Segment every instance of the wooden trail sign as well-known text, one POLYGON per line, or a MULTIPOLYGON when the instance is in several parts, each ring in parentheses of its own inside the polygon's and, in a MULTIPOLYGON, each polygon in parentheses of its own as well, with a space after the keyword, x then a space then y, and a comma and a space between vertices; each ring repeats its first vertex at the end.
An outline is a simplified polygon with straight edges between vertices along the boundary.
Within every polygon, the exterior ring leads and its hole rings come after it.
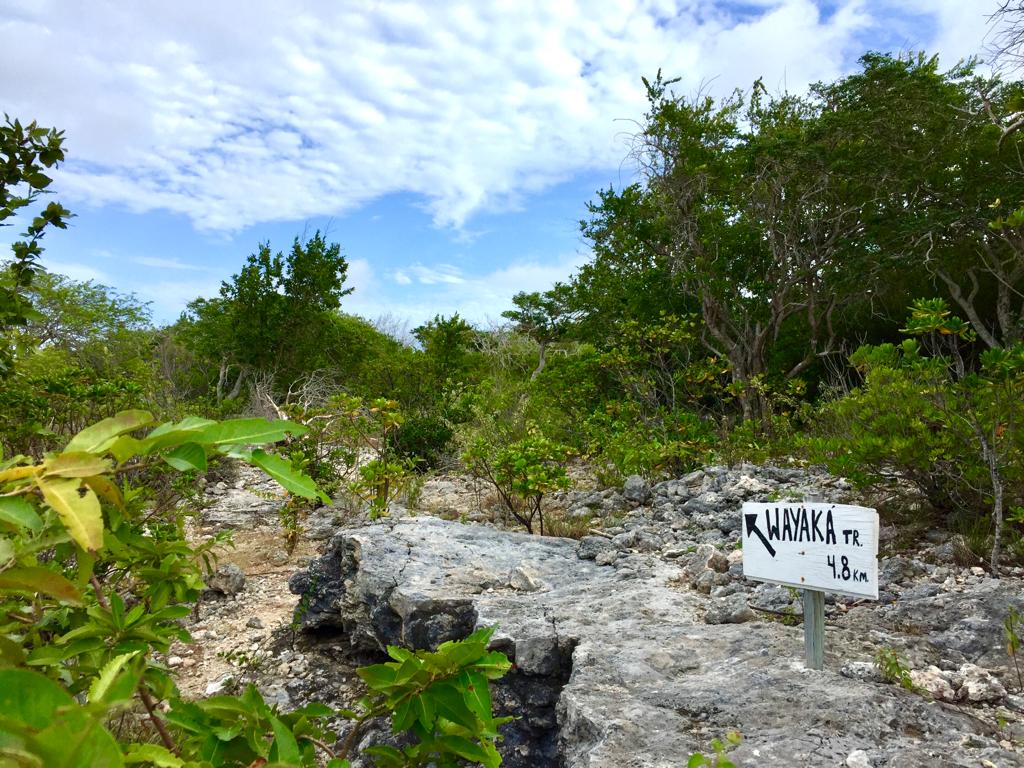
POLYGON ((805 589, 815 589, 858 597, 878 598, 877 558, 879 525, 877 511, 863 507, 815 502, 744 502, 743 507, 742 536, 744 574, 748 578, 805 589))
POLYGON ((803 589, 805 639, 808 667, 821 670, 823 664, 824 632, 824 591, 878 600, 878 580, 877 565, 879 522, 876 510, 857 506, 808 501, 804 502, 744 502, 742 518, 742 539, 744 575, 752 579, 803 589))

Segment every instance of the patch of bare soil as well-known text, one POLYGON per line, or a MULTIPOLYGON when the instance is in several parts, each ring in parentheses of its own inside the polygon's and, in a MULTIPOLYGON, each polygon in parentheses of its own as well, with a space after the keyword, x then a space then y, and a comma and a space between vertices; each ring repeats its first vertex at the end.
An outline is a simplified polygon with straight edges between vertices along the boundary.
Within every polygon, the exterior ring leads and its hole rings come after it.
POLYGON ((168 656, 168 663, 175 671, 181 692, 188 697, 197 697, 212 692, 227 677, 239 678, 248 673, 258 672, 272 661, 275 637, 288 633, 298 598, 289 592, 288 579, 298 569, 305 566, 317 550, 317 542, 300 541, 290 557, 285 550, 283 533, 276 526, 234 531, 234 548, 221 548, 217 553, 220 565, 230 563, 239 567, 245 576, 245 587, 235 595, 212 595, 204 598, 188 628, 195 642, 191 644, 174 644, 168 656))

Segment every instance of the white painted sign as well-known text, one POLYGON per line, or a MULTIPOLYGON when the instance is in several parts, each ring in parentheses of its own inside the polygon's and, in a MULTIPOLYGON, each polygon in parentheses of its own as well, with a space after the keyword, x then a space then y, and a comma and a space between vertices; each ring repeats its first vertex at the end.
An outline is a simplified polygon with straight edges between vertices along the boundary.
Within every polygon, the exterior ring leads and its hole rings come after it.
POLYGON ((814 502, 744 502, 743 508, 742 540, 744 575, 752 579, 804 589, 813 589, 859 597, 878 598, 877 564, 879 520, 876 510, 857 506, 814 502))

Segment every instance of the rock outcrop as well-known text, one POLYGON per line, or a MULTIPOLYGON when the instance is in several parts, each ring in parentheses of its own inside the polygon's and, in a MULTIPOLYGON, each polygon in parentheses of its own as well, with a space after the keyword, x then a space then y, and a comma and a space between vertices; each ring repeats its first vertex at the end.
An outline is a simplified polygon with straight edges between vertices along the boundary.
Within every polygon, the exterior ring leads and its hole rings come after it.
POLYGON ((515 660, 516 668, 495 693, 498 707, 522 716, 506 733, 501 749, 510 768, 562 766, 569 768, 676 768, 727 730, 740 730, 744 741, 730 757, 742 766, 1019 766, 1024 759, 992 718, 882 682, 869 671, 876 648, 891 644, 931 674, 931 685, 977 707, 1001 706, 1001 717, 1019 725, 1024 707, 1022 697, 1001 694, 995 677, 966 665, 994 661, 989 648, 990 618, 1020 597, 1020 580, 969 579, 945 565, 890 569, 893 595, 935 584, 913 595, 914 607, 903 614, 890 607, 830 601, 825 671, 804 668, 802 629, 772 619, 776 613, 798 617, 800 607, 786 590, 743 581, 741 556, 729 547, 738 530, 738 502, 789 483, 798 495, 807 477, 704 472, 652 488, 649 502, 606 533, 578 541, 532 536, 426 517, 406 518, 340 532, 331 539, 324 555, 290 582, 301 597, 297 620, 306 628, 363 654, 380 652, 388 643, 424 648, 464 636, 478 626, 497 624, 496 646, 515 660), (939 599, 966 606, 963 619, 943 628, 937 619, 939 599), (987 640, 973 643, 950 636, 954 626, 982 627, 987 640), (922 630, 900 635, 899 624, 913 616, 922 630))

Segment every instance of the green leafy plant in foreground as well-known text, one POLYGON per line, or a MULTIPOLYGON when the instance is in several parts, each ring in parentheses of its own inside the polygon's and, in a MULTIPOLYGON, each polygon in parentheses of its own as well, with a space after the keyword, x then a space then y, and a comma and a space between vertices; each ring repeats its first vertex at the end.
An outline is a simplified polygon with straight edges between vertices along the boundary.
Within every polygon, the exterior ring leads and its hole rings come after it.
MULTIPOLYGON (((155 426, 149 412, 126 411, 79 431, 62 450, 35 460, 19 455, 0 462, 0 764, 30 768, 118 768, 125 765, 189 768, 313 767, 344 768, 348 763, 326 744, 326 721, 338 714, 319 704, 282 714, 251 687, 240 696, 217 696, 204 701, 184 702, 161 659, 173 642, 191 640, 180 622, 200 597, 210 544, 194 548, 185 540, 182 514, 161 494, 169 475, 203 473, 216 455, 242 460, 262 469, 293 495, 314 499, 320 495, 313 481, 275 453, 259 447, 302 433, 303 427, 287 421, 240 419, 218 422, 194 417, 155 426), (127 718, 133 738, 121 739, 121 727, 127 718)), ((409 702, 432 702, 432 720, 419 710, 416 720, 427 739, 423 754, 483 756, 487 765, 495 765, 493 743, 500 720, 491 719, 487 681, 508 669, 506 658, 486 651, 488 631, 430 654, 410 654, 390 680, 369 673, 370 688, 380 693, 359 713, 349 713, 360 722, 395 710, 395 728, 410 727, 409 702), (400 695, 401 686, 411 686, 408 698, 400 695)), ((404 764, 383 750, 380 765, 422 765, 412 757, 404 764)))
POLYGON ((339 753, 343 758, 358 736, 364 723, 374 718, 390 715, 393 733, 409 732, 416 742, 402 748, 382 745, 367 749, 381 768, 430 765, 445 768, 463 765, 462 761, 494 768, 502 762, 495 746, 499 726, 514 718, 493 716, 489 682, 505 675, 512 665, 504 654, 487 649, 495 627, 488 627, 477 631, 462 641, 442 643, 435 651, 410 651, 393 645, 387 649, 392 661, 359 669, 358 673, 371 692, 361 701, 359 710, 343 713, 357 722, 339 753))

